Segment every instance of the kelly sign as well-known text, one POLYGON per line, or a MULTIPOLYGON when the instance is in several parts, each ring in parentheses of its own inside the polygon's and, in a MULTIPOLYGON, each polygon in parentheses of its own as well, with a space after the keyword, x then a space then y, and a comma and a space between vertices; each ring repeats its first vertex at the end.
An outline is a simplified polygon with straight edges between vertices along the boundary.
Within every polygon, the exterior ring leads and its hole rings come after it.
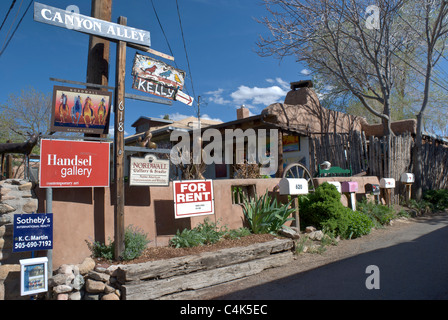
POLYGON ((212 180, 189 180, 185 181, 173 181, 174 202, 175 219, 180 218, 214 214, 214 206, 213 187, 212 180))
POLYGON ((105 187, 109 186, 109 169, 110 143, 106 142, 75 141, 61 140, 49 140, 41 139, 41 146, 40 173, 40 187, 105 187))

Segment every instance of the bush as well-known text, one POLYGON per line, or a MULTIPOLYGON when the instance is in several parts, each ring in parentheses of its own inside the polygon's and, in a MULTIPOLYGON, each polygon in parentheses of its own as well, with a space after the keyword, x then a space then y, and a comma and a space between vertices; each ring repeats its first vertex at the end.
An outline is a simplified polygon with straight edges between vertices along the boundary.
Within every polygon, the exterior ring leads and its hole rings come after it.
POLYGON ((224 235, 228 232, 226 228, 218 228, 218 224, 210 221, 210 219, 206 218, 203 223, 197 224, 199 225, 192 229, 185 229, 181 232, 177 230, 176 234, 170 241, 170 245, 177 248, 186 247, 192 247, 200 245, 211 244, 218 242, 224 235))
POLYGON ((294 208, 290 208, 291 201, 287 204, 280 204, 275 197, 273 200, 267 191, 263 196, 258 197, 258 199, 244 197, 243 206, 243 212, 250 229, 254 234, 267 233, 275 234, 286 222, 295 219, 289 216, 294 212, 294 208))
POLYGON ((393 208, 385 205, 379 204, 369 201, 364 200, 357 203, 357 207, 358 211, 359 211, 370 217, 373 222, 376 226, 382 226, 389 223, 393 219, 396 217, 395 212, 393 208))
POLYGON ((434 210, 443 210, 448 207, 448 190, 446 189, 441 189, 437 190, 429 190, 423 193, 423 200, 429 202, 434 210))
POLYGON ((342 204, 340 200, 340 195, 335 186, 328 183, 324 183, 317 187, 315 192, 300 200, 300 209, 301 225, 312 225, 323 230, 327 233, 338 235, 343 238, 355 238, 370 233, 371 229, 374 225, 371 219, 366 215, 361 212, 353 211, 342 204))
MULTIPOLYGON (((147 234, 144 234, 141 229, 136 228, 131 225, 125 229, 124 239, 125 247, 122 258, 124 260, 132 260, 139 257, 143 252, 146 248, 147 244, 150 242, 147 238, 147 234)), ((98 241, 90 243, 86 240, 88 248, 91 252, 93 257, 106 259, 107 260, 114 260, 115 258, 114 250, 115 246, 113 241, 109 237, 109 245, 103 244, 98 241)))

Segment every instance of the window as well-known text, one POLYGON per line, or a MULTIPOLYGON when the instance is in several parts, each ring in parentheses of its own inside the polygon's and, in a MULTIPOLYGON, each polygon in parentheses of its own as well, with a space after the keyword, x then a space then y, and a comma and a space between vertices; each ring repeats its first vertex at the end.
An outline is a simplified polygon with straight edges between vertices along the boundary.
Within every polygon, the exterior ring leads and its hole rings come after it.
POLYGON ((241 204, 243 203, 245 198, 255 198, 256 194, 256 192, 255 185, 239 185, 237 186, 231 186, 232 200, 232 204, 241 204))

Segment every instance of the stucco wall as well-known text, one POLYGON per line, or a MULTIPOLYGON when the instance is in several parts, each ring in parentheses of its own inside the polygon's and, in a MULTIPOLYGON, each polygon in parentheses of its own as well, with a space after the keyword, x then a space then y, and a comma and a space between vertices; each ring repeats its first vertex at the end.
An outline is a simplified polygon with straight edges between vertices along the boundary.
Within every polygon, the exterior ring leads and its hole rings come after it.
MULTIPOLYGON (((263 194, 267 191, 272 191, 280 179, 223 179, 213 181, 215 208, 215 214, 192 218, 174 219, 173 195, 172 184, 167 187, 126 187, 125 194, 125 226, 132 225, 143 230, 151 241, 149 246, 163 246, 168 244, 169 239, 178 229, 193 228, 207 217, 221 226, 226 226, 230 229, 238 228, 243 226, 243 214, 241 206, 237 204, 232 204, 232 197, 231 186, 242 185, 254 185, 258 196, 263 194)), ((109 243, 114 236, 114 208, 113 187, 111 188, 54 188, 52 205, 54 217, 53 252, 53 269, 63 264, 73 264, 80 263, 91 254, 85 242, 97 241, 109 243)), ((45 201, 46 189, 37 188, 36 193, 39 199, 39 207, 38 212, 45 212, 45 201)))

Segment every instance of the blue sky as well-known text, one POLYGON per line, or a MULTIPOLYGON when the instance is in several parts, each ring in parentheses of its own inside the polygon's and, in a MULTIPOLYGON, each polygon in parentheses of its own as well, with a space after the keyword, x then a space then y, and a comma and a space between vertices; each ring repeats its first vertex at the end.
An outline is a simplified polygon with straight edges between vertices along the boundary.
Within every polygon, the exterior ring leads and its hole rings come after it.
MULTIPOLYGON (((201 96, 201 115, 206 118, 231 121, 236 119, 236 109, 242 104, 248 106, 253 114, 258 114, 271 103, 283 100, 291 82, 309 78, 303 68, 291 56, 281 61, 271 57, 259 57, 255 51, 259 35, 268 35, 268 29, 254 20, 268 14, 260 0, 178 0, 184 36, 191 72, 190 76, 179 22, 175 0, 153 0, 176 61, 177 67, 187 72, 186 92, 193 96, 192 83, 196 96, 201 96)), ((89 36, 78 32, 33 21, 33 5, 31 5, 19 28, 6 49, 0 57, 0 103, 5 103, 10 93, 18 94, 20 90, 32 86, 42 92, 51 93, 54 85, 73 85, 50 81, 49 77, 86 82, 87 56, 89 36)), ((116 22, 120 15, 127 17, 127 25, 149 31, 151 35, 151 47, 155 50, 169 54, 169 49, 153 10, 150 0, 112 0, 112 22, 116 22)), ((196 114, 196 103, 193 108, 175 100, 171 106, 126 99, 125 128, 126 134, 132 134, 136 130, 130 126, 139 116, 158 117, 168 114, 175 120, 196 114)), ((29 3, 29 0, 18 0, 0 32, 0 48, 4 46, 9 31, 10 36, 29 3)), ((91 0, 39 0, 40 3, 63 9, 70 5, 78 6, 81 14, 90 16, 91 0)), ((131 88, 131 78, 132 61, 136 50, 127 48, 126 92, 142 95, 149 95, 131 88)), ((115 86, 115 43, 111 43, 109 86, 115 86)), ((4 19, 12 1, 2 0, 0 4, 0 22, 4 19)), ((173 62, 147 54, 151 56, 174 66, 173 62)))

